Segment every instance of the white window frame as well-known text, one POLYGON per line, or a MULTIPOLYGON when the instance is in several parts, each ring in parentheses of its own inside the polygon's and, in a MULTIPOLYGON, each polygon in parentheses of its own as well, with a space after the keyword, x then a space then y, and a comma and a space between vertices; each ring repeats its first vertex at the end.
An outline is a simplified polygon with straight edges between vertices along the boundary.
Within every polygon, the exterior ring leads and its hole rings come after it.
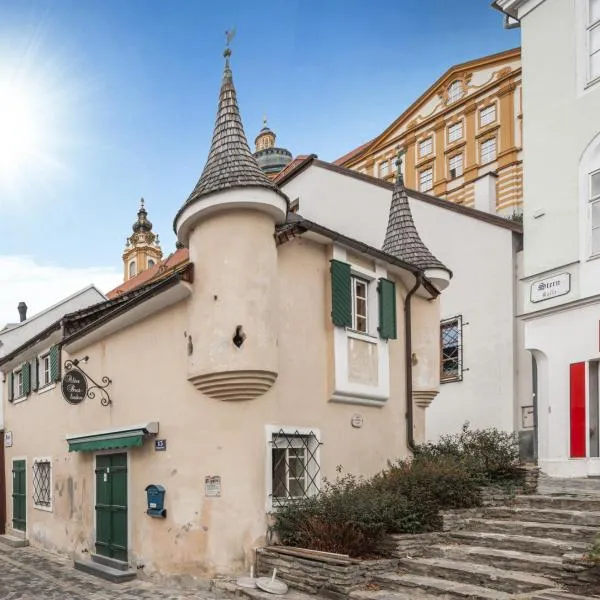
POLYGON ((38 393, 46 391, 56 386, 51 377, 50 356, 50 351, 48 350, 38 356, 37 366, 38 370, 37 377, 38 393), (44 362, 47 358, 48 363, 47 380, 44 375, 43 379, 41 374, 45 374, 44 362))
POLYGON ((53 513, 53 472, 52 457, 35 457, 32 462, 32 504, 35 509, 53 513), (42 504, 37 504, 35 501, 35 470, 37 465, 42 463, 49 465, 49 487, 48 494, 49 492, 48 505, 42 504))
POLYGON ((370 331, 370 327, 369 327, 371 320, 369 312, 370 308, 369 297, 369 289, 370 281, 367 279, 358 275, 352 274, 351 277, 352 299, 352 330, 361 333, 368 335, 370 331), (364 300, 365 310, 365 315, 358 314, 358 300, 360 299, 364 300), (359 296, 356 288, 361 285, 364 285, 364 296, 359 296), (360 329, 358 325, 359 318, 364 318, 364 329, 360 329))
POLYGON ((426 193, 433 189, 433 166, 428 168, 424 169, 419 172, 419 191, 426 193), (430 186, 425 188, 423 183, 424 179, 429 183, 425 184, 430 186))
MULTIPOLYGON (((483 165, 491 163, 497 160, 497 141, 495 137, 491 137, 481 142, 479 148, 480 160, 480 164, 483 165), (493 142, 493 157, 488 159, 484 158, 484 146, 493 142)), ((485 154, 491 156, 492 152, 486 152, 485 154)))
POLYGON ((454 103, 461 99, 463 95, 463 86, 461 81, 457 79, 450 83, 448 87, 447 96, 447 103, 450 104, 454 103))
POLYGON ((462 176, 464 171, 463 158, 463 154, 459 153, 450 157, 448 161, 448 174, 451 179, 455 179, 462 176), (454 168, 455 172, 453 177, 451 172, 454 168))
POLYGON ((427 156, 433 152, 433 137, 429 136, 419 142, 419 157, 427 156), (426 151, 423 151, 425 147, 426 151))
POLYGON ((591 8, 591 0, 586 0, 586 13, 585 17, 586 29, 585 53, 586 55, 586 84, 591 84, 600 81, 600 72, 593 76, 591 70, 592 58, 593 55, 598 55, 600 61, 600 48, 592 53, 591 44, 592 32, 600 33, 600 15, 596 21, 592 21, 591 8))
POLYGON ((597 169, 589 173, 588 178, 588 187, 587 194, 588 192, 589 210, 590 244, 590 256, 596 256, 600 255, 600 247, 594 250, 593 241, 593 235, 594 231, 600 229, 600 221, 595 227, 593 220, 593 207, 596 205, 600 206, 600 192, 595 196, 592 195, 592 177, 596 175, 600 176, 600 169, 597 169))
POLYGON ((464 134, 463 129, 463 121, 459 121, 449 126, 448 125, 447 134, 447 140, 449 144, 462 139, 464 134), (456 132, 459 132, 458 136, 456 132))
POLYGON ((18 401, 26 398, 24 390, 23 371, 23 364, 17 368, 13 370, 13 383, 12 381, 13 389, 13 401, 18 401))
POLYGON ((389 162, 387 159, 378 163, 378 175, 380 178, 384 178, 388 176, 389 174, 389 162))
POLYGON ((273 482, 272 471, 273 467, 272 452, 272 445, 273 437, 278 435, 282 432, 290 437, 299 436, 307 436, 312 433, 316 437, 317 445, 313 453, 319 471, 315 474, 314 481, 309 484, 313 487, 308 492, 309 496, 317 493, 321 488, 321 481, 322 465, 320 449, 323 442, 319 428, 296 427, 280 425, 265 425, 266 441, 266 463, 265 468, 266 510, 267 514, 276 511, 277 507, 273 505, 273 482))
POLYGON ((495 122, 497 119, 496 107, 495 102, 479 110, 479 126, 482 128, 490 124, 495 122))

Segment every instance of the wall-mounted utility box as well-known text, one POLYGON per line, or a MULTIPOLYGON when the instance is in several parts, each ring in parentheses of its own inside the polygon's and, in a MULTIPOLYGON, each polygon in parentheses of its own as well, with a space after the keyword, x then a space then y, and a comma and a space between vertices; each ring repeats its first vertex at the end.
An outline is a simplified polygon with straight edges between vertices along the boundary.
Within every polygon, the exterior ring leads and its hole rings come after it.
POLYGON ((166 518, 166 510, 164 507, 164 498, 166 490, 162 485, 156 484, 150 484, 145 489, 147 496, 147 514, 152 517, 162 518, 166 518))

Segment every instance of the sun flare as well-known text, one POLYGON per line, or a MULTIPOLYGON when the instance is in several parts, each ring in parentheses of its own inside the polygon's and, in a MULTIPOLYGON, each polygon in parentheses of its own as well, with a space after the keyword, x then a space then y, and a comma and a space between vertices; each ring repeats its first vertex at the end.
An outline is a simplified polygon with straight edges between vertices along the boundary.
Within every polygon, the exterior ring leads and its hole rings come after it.
POLYGON ((0 179, 12 179, 31 166, 34 161, 41 142, 41 133, 35 99, 32 93, 23 86, 0 82, 0 179))

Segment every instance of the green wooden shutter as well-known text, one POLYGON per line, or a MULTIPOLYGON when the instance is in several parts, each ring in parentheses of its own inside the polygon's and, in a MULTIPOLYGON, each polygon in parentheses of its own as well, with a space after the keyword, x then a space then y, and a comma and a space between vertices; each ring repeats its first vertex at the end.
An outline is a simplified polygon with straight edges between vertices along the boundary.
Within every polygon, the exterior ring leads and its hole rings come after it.
POLYGON ((37 391, 39 386, 38 384, 39 380, 38 365, 38 359, 36 358, 31 361, 30 365, 31 373, 30 377, 31 383, 31 391, 37 391))
POLYGON ((14 375, 12 371, 11 371, 8 376, 8 401, 11 402, 14 400, 14 375))
POLYGON ((60 379, 60 349, 59 345, 53 345, 50 350, 50 377, 51 381, 55 382, 60 379))
POLYGON ((31 387, 31 379, 30 375, 31 375, 30 363, 24 363, 22 366, 23 391, 23 395, 26 396, 30 393, 31 387))
POLYGON ((381 278, 378 283, 379 303, 379 325, 378 330, 381 337, 385 339, 397 339, 396 308, 396 295, 394 282, 381 278))
POLYGON ((352 307, 351 284, 351 269, 349 264, 335 260, 331 260, 330 263, 332 298, 332 310, 331 314, 334 325, 342 327, 352 327, 352 307))

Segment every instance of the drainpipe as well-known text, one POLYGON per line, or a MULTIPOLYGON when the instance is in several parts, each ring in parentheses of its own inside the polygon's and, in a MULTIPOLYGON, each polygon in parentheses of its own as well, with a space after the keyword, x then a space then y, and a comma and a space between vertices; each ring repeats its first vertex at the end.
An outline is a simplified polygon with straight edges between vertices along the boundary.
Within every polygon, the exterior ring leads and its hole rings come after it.
POLYGON ((406 392, 406 398, 407 408, 406 412, 407 428, 407 445, 410 451, 414 453, 415 449, 414 432, 414 419, 412 393, 413 389, 412 370, 412 344, 411 321, 411 299, 413 295, 421 285, 423 276, 420 271, 416 276, 416 281, 414 286, 408 293, 405 299, 404 307, 405 329, 406 392))

